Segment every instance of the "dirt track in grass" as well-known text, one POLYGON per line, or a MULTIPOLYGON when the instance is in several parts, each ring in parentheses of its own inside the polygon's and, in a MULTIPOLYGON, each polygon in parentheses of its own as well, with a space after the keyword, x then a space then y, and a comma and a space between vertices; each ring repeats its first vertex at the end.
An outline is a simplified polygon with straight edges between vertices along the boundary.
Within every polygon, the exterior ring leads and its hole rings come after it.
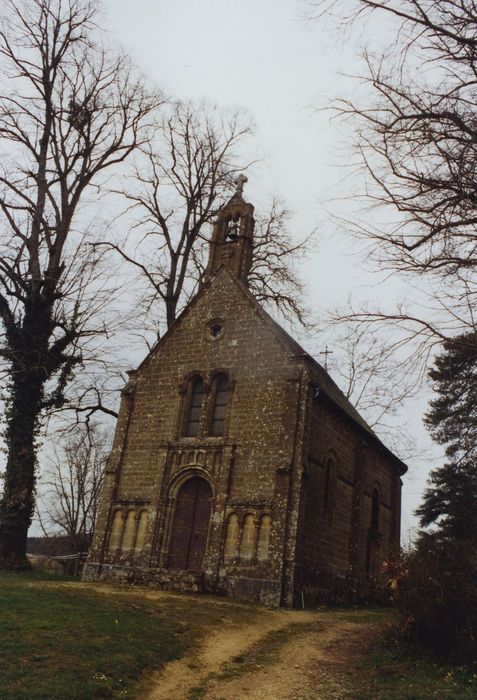
POLYGON ((359 669, 359 658, 380 630, 375 625, 363 624, 330 618, 330 614, 275 611, 271 612, 261 611, 255 623, 228 627, 211 631, 196 652, 180 660, 169 663, 163 671, 155 677, 153 690, 143 697, 148 700, 181 700, 201 698, 212 700, 262 699, 273 700, 297 700, 357 698, 358 687, 362 687, 364 680, 359 669))
POLYGON ((361 663, 367 651, 382 631, 386 616, 368 614, 363 612, 273 610, 207 596, 184 596, 150 589, 76 583, 63 585, 83 586, 92 593, 127 599, 130 604, 144 606, 165 617, 189 640, 189 650, 182 658, 170 662, 159 672, 150 672, 141 681, 136 698, 143 700, 352 700, 370 697, 366 691, 368 680, 361 663))

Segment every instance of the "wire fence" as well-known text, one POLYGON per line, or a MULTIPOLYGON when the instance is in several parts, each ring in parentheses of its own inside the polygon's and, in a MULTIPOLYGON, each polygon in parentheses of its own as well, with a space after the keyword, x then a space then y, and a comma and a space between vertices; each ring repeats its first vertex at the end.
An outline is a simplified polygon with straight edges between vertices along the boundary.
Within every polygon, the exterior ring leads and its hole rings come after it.
POLYGON ((51 573, 57 573, 58 575, 75 576, 81 575, 82 570, 87 558, 87 552, 80 552, 69 555, 60 555, 56 556, 52 555, 28 554, 28 558, 33 568, 51 573))

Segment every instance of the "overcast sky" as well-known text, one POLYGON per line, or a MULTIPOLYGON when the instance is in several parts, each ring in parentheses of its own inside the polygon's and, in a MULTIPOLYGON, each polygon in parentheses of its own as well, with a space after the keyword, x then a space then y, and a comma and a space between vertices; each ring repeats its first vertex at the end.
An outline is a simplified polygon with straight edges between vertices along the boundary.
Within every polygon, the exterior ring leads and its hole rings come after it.
MULTIPOLYGON (((349 295, 361 298, 371 296, 376 281, 350 253, 353 247, 349 239, 332 221, 329 211, 346 211, 353 180, 349 178, 349 165, 353 157, 348 145, 346 130, 325 109, 334 95, 351 96, 358 88, 356 81, 342 75, 358 73, 357 44, 365 39, 361 36, 340 38, 330 25, 303 20, 304 3, 299 0, 159 0, 105 0, 103 20, 113 39, 123 45, 151 80, 170 97, 210 101, 224 107, 246 109, 256 126, 250 155, 260 161, 250 172, 245 194, 259 213, 273 194, 282 197, 293 211, 292 229, 297 238, 317 228, 319 242, 302 269, 310 292, 309 305, 318 312, 345 303, 349 295)), ((405 478, 403 513, 403 536, 414 522, 412 512, 418 503, 430 462, 420 459, 410 463, 411 475, 405 478)), ((410 408, 414 432, 420 436, 421 449, 430 450, 419 416, 425 406, 424 399, 410 408)), ((389 284, 378 293, 392 301, 406 298, 409 292, 405 287, 389 284)), ((308 350, 317 353, 324 349, 320 338, 313 336, 305 342, 308 350)), ((377 23, 367 35, 385 42, 386 27, 377 23)))

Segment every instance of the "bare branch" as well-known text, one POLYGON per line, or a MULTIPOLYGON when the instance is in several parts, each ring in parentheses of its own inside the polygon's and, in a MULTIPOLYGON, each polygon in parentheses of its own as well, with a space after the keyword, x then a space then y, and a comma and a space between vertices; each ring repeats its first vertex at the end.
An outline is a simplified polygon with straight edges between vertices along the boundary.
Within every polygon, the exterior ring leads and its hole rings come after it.
MULTIPOLYGON (((146 91, 143 81, 124 56, 101 43, 101 34, 94 21, 97 4, 94 0, 5 0, 1 8, 0 45, 0 144, 4 155, 0 172, 0 316, 4 332, 2 355, 7 361, 8 383, 6 439, 8 454, 4 495, 0 505, 0 566, 20 566, 24 564, 25 535, 33 513, 35 474, 36 437, 45 412, 60 410, 68 401, 67 392, 78 370, 92 360, 92 339, 110 333, 100 314, 114 295, 114 287, 101 273, 103 252, 90 247, 90 234, 78 209, 91 185, 101 186, 107 173, 148 142, 161 96, 146 91)), ((101 403, 101 409, 115 414, 101 403)))

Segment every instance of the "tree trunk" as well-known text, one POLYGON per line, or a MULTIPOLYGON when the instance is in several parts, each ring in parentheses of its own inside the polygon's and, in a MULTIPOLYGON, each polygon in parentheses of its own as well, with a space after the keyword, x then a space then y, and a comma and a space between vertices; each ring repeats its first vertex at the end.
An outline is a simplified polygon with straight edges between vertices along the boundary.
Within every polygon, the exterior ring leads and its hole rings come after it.
POLYGON ((35 470, 36 457, 35 450, 35 436, 42 393, 42 381, 38 374, 21 372, 20 376, 14 380, 14 388, 7 420, 7 432, 8 455, 3 495, 0 505, 0 567, 8 569, 29 568, 26 556, 27 533, 32 519, 34 504, 35 470))
POLYGON ((177 306, 177 298, 166 297, 165 303, 166 309, 166 315, 167 329, 169 329, 176 320, 177 306))
POLYGON ((14 344, 15 348, 10 348, 13 359, 12 364, 12 384, 6 412, 6 426, 7 462, 4 483, 4 490, 0 505, 0 568, 7 569, 30 568, 26 556, 27 534, 33 516, 35 496, 36 436, 41 410, 44 384, 47 376, 45 364, 48 344, 48 313, 37 304, 32 304, 25 316, 22 329, 14 344))

